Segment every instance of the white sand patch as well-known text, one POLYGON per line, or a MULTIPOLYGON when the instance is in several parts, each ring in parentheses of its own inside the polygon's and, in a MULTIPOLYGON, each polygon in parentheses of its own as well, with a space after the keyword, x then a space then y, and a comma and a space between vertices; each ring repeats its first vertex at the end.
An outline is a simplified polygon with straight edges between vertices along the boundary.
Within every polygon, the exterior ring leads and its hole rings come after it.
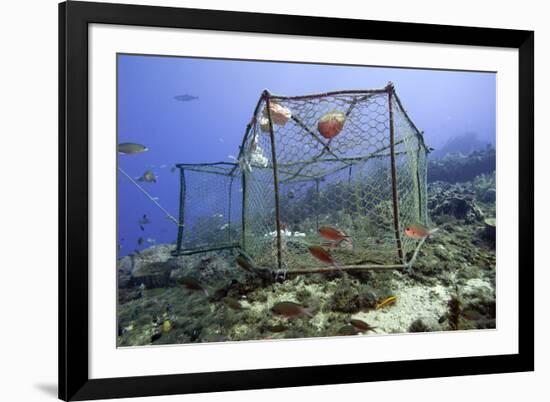
POLYGON ((463 295, 474 295, 477 293, 482 293, 486 297, 490 299, 494 299, 494 295, 495 291, 491 283, 485 280, 478 278, 475 278, 468 280, 462 290, 463 295))
POLYGON ((403 284, 395 292, 397 299, 396 303, 380 309, 357 313, 352 317, 364 321, 373 326, 377 327, 377 333, 387 333, 408 332, 410 326, 412 322, 420 318, 431 321, 437 322, 442 315, 446 313, 448 309, 447 305, 450 295, 448 289, 440 285, 431 287, 421 286, 412 286, 403 284))

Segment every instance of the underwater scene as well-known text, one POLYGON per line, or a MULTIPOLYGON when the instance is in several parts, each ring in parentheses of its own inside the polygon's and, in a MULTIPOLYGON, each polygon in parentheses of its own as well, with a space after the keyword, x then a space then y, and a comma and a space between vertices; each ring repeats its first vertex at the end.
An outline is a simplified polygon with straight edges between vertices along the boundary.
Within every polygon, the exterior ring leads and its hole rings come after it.
POLYGON ((400 333, 496 329, 496 74, 481 72, 120 54, 117 58, 117 347, 343 336, 377 336, 400 333))

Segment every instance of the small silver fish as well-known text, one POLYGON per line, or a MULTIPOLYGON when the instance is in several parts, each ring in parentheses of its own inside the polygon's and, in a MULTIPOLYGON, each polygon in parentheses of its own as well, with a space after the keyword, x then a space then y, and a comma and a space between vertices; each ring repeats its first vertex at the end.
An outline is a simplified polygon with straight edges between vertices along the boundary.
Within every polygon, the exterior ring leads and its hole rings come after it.
POLYGON ((157 178, 151 170, 147 170, 147 171, 143 173, 143 174, 139 179, 138 177, 138 181, 142 182, 155 183, 157 178))
POLYGON ((196 100, 200 99, 199 98, 198 96, 194 96, 186 94, 182 94, 184 95, 179 95, 174 97, 174 99, 182 102, 186 102, 196 100))

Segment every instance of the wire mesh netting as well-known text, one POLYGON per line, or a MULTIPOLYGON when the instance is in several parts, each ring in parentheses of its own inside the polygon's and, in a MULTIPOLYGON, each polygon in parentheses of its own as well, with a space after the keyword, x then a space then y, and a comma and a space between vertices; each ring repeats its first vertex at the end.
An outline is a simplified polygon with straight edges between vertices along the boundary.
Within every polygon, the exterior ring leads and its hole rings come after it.
POLYGON ((185 203, 181 214, 185 216, 179 249, 218 247, 234 241, 259 266, 282 271, 318 267, 323 264, 308 251, 310 246, 319 245, 325 248, 338 266, 369 264, 380 265, 408 264, 419 241, 402 236, 405 226, 412 223, 426 223, 426 148, 421 134, 406 114, 392 86, 383 89, 358 91, 342 91, 315 95, 288 97, 271 95, 266 90, 259 100, 242 142, 237 164, 232 164, 214 179, 213 174, 202 166, 192 171, 200 176, 193 185, 187 168, 180 167, 185 173, 185 203), (345 241, 331 241, 321 235, 319 229, 332 228, 348 236, 345 241), (223 223, 229 227, 214 234, 219 222, 212 215, 226 210, 223 223), (192 197, 201 197, 201 204, 198 211, 192 201, 192 197))
POLYGON ((177 165, 180 171, 180 221, 176 252, 185 254, 240 246, 242 233, 242 194, 241 177, 235 164, 222 162, 207 164, 181 164, 177 165))

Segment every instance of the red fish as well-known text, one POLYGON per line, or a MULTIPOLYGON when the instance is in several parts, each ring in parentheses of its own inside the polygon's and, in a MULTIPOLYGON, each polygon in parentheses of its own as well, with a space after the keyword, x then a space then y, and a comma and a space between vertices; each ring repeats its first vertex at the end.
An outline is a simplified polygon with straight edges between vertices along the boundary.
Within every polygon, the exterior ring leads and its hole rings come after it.
POLYGON ((321 261, 339 268, 336 262, 329 253, 329 252, 324 249, 323 247, 316 245, 312 246, 308 247, 310 253, 316 258, 321 261))
POLYGON ((404 229, 404 231, 405 235, 411 238, 416 239, 421 239, 429 236, 436 232, 439 228, 429 229, 423 225, 418 223, 414 223, 409 225, 404 229))
POLYGON ((319 228, 319 234, 324 238, 333 241, 341 242, 340 241, 346 240, 350 241, 350 237, 343 232, 338 229, 332 227, 324 226, 319 228))

